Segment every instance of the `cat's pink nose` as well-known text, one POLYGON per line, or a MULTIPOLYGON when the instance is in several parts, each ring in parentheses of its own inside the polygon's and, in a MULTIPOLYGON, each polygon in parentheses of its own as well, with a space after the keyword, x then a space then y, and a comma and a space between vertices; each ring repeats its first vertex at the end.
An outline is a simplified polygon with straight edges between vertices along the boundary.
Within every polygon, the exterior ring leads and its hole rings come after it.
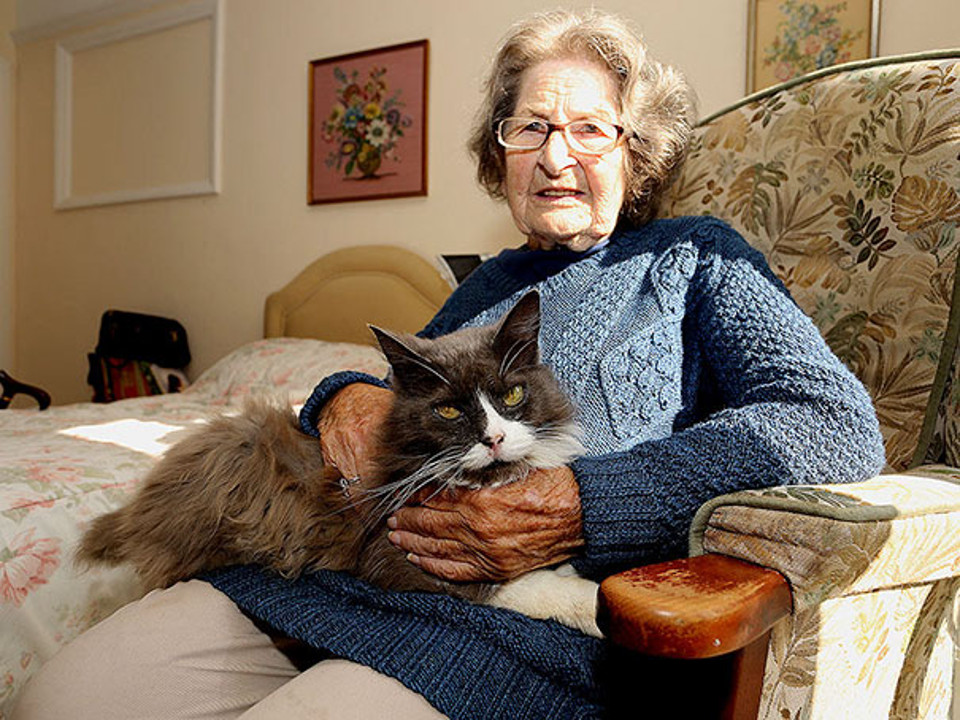
POLYGON ((502 443, 504 439, 504 433, 497 433, 497 434, 489 436, 484 437, 482 441, 484 445, 492 449, 496 450, 502 443))

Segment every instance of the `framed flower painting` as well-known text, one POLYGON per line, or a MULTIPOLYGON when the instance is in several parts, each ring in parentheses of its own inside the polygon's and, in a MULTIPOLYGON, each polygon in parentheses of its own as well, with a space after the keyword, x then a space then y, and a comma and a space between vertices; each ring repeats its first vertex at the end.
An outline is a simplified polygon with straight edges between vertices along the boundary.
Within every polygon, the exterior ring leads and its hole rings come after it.
POLYGON ((316 60, 310 62, 308 203, 312 204, 427 195, 427 96, 428 40, 420 41, 316 60))
POLYGON ((753 92, 832 65, 876 56, 879 32, 879 0, 749 0, 747 93, 753 92))

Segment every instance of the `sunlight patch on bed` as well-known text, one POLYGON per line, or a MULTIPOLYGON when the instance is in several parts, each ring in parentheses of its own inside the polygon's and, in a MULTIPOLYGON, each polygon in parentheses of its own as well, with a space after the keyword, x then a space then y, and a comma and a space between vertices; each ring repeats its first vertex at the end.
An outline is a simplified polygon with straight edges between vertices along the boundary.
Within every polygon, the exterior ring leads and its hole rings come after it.
POLYGON ((61 430, 60 434, 87 440, 115 445, 156 457, 161 455, 177 440, 173 434, 184 429, 182 426, 153 421, 145 421, 129 418, 97 424, 78 426, 61 430))

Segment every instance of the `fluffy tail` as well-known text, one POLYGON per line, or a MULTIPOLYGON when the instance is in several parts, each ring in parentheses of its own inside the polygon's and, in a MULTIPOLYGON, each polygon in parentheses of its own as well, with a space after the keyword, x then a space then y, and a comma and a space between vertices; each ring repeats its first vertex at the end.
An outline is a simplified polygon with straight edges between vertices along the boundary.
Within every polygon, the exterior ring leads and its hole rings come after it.
POLYGON ((124 527, 124 508, 98 517, 92 522, 84 534, 76 551, 75 558, 78 563, 85 566, 89 566, 97 564, 118 565, 126 561, 128 557, 126 547, 124 527))
POLYGON ((132 564, 147 588, 161 587, 219 566, 254 562, 270 566, 284 575, 296 575, 310 564, 341 568, 349 565, 349 559, 330 553, 352 532, 349 518, 336 515, 343 502, 337 483, 325 478, 319 442, 301 433, 291 409, 263 402, 249 404, 240 415, 219 417, 177 442, 153 468, 126 506, 94 520, 82 539, 76 557, 83 564, 132 564))

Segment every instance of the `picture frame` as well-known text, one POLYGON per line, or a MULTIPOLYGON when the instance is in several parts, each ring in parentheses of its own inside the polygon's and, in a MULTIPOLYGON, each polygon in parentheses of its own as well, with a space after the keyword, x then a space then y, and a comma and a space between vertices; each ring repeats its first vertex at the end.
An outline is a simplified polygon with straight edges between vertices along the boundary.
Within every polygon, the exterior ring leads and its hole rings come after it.
POLYGON ((879 44, 880 0, 748 0, 747 94, 832 65, 877 56, 879 44))
POLYGON ((427 119, 429 42, 425 39, 417 41, 314 60, 309 63, 309 136, 308 205, 427 195, 427 119))

